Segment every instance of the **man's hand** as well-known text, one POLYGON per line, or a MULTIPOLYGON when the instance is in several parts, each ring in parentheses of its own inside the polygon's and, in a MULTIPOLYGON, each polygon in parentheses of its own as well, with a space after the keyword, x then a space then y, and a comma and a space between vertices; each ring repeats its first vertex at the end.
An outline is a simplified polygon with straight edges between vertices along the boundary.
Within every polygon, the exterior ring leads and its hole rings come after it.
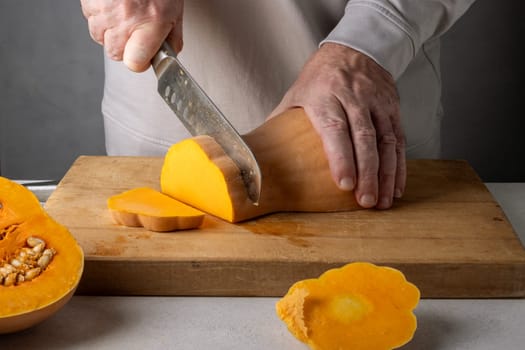
POLYGON ((394 82, 390 74, 369 57, 355 50, 338 44, 325 43, 310 59, 302 70, 297 80, 288 91, 281 102, 272 113, 270 118, 292 107, 303 107, 321 138, 334 181, 342 190, 354 190, 357 202, 363 207, 391 208, 394 197, 401 197, 405 189, 406 175, 405 140, 400 119, 399 99, 394 82))
POLYGON ((123 60, 129 69, 140 72, 145 70, 149 67, 151 60, 161 46, 165 38, 175 51, 179 52, 182 48, 182 26, 183 0, 81 0, 82 11, 88 22, 90 34, 94 41, 104 46, 109 57, 118 61, 123 60))

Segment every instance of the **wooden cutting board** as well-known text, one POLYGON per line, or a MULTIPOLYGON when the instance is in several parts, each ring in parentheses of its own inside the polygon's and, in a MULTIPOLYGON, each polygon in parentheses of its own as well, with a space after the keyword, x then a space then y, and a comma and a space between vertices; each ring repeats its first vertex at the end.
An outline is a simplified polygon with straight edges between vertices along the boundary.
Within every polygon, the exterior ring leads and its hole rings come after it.
POLYGON ((275 296, 282 296, 296 280, 318 276, 325 270, 355 261, 365 261, 398 268, 421 289, 423 297, 525 297, 525 251, 503 212, 472 168, 465 161, 417 160, 409 161, 407 189, 403 199, 397 200, 391 210, 364 210, 334 213, 277 213, 239 224, 231 224, 208 215, 201 229, 166 233, 153 233, 140 228, 128 228, 115 225, 106 206, 107 197, 135 187, 148 186, 158 189, 162 158, 116 157, 83 157, 77 159, 46 203, 46 208, 50 215, 69 228, 85 251, 85 271, 77 292, 87 294, 150 295, 275 296))

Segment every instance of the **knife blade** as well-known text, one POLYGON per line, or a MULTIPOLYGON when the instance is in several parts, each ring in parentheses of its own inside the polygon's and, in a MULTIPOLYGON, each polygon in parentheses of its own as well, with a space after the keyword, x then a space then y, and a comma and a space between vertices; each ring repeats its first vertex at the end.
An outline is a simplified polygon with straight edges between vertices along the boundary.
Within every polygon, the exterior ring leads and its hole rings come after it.
POLYGON ((152 61, 152 66, 158 79, 158 92, 186 128, 193 136, 206 135, 212 136, 239 168, 249 197, 254 205, 258 204, 261 191, 261 172, 255 157, 240 135, 178 60, 175 53, 168 43, 164 42, 152 61))

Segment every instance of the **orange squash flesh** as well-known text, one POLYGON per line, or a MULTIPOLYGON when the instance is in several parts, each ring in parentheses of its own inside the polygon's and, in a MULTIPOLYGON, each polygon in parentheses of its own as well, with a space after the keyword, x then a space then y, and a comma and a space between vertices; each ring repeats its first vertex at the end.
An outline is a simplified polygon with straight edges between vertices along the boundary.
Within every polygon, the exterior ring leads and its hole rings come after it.
POLYGON ((286 211, 324 212, 333 211, 354 210, 359 208, 351 192, 339 190, 332 179, 321 141, 305 113, 302 109, 293 109, 267 121, 249 134, 243 136, 256 158, 262 172, 262 189, 258 207, 253 205, 248 197, 239 169, 211 136, 197 136, 173 145, 166 154, 161 174, 161 186, 162 192, 191 206, 231 222, 238 222, 273 212, 286 211))
POLYGON ((238 168, 211 137, 203 135, 181 141, 172 146, 166 155, 162 170, 161 181, 162 191, 170 196, 195 207, 207 213, 211 213, 228 221, 234 221, 234 201, 246 201, 243 181, 238 168))
POLYGON ((163 232, 196 228, 202 224, 204 217, 204 213, 170 197, 150 188, 143 187, 130 190, 117 195, 113 196, 108 199, 108 206, 116 223, 127 226, 134 227, 142 226, 151 231, 163 232))
POLYGON ((52 247, 56 252, 52 260, 40 275, 31 280, 17 285, 7 286, 0 284, 0 334, 22 330, 42 321, 50 316, 64 305, 72 296, 80 280, 83 270, 83 253, 81 248, 67 229, 49 217, 40 204, 36 196, 24 187, 0 176, 0 267, 13 258, 16 251, 23 247, 26 240, 29 236, 42 238, 45 242, 47 247, 52 247))
POLYGON ((289 330, 296 338, 309 345, 311 349, 326 350, 346 349, 359 350, 387 350, 397 348, 409 342, 412 338, 417 326, 416 318, 413 312, 420 299, 420 292, 415 286, 407 281, 401 272, 392 268, 359 262, 349 264, 337 269, 328 270, 317 279, 310 279, 297 282, 290 288, 288 292, 276 305, 276 313, 287 325, 289 330))

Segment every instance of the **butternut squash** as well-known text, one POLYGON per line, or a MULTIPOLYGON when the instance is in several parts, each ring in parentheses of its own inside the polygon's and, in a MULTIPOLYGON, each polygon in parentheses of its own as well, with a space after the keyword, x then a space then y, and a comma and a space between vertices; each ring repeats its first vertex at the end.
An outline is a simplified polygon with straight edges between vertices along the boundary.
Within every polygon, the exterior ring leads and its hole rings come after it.
POLYGON ((70 300, 80 280, 84 267, 83 251, 68 230, 48 216, 33 193, 22 186, 0 176, 0 334, 18 331, 32 326, 51 316, 70 300))
POLYGON ((166 154, 161 173, 161 186, 162 192, 191 206, 231 222, 238 222, 273 212, 290 211, 321 212, 359 209, 352 193, 340 190, 332 180, 320 138, 313 128, 303 109, 293 109, 267 121, 253 131, 243 136, 256 158, 261 169, 262 177, 262 190, 258 207, 253 205, 249 199, 238 168, 211 136, 199 136, 184 140, 172 146, 166 154))
POLYGON ((117 195, 113 196, 108 199, 108 207, 112 214, 114 221, 118 224, 133 227, 138 227, 142 226, 151 231, 163 232, 196 228, 202 224, 204 217, 204 213, 170 197, 150 188, 143 187, 130 190, 117 195))
POLYGON ((382 267, 367 263, 358 262, 348 264, 340 268, 329 270, 316 279, 307 279, 295 283, 284 297, 276 303, 276 313, 286 324, 289 330, 296 338, 309 345, 311 349, 328 350, 348 349, 357 350, 386 350, 400 347, 411 340, 416 329, 417 321, 413 312, 419 301, 420 293, 416 286, 408 282, 400 271, 387 267, 382 267))

